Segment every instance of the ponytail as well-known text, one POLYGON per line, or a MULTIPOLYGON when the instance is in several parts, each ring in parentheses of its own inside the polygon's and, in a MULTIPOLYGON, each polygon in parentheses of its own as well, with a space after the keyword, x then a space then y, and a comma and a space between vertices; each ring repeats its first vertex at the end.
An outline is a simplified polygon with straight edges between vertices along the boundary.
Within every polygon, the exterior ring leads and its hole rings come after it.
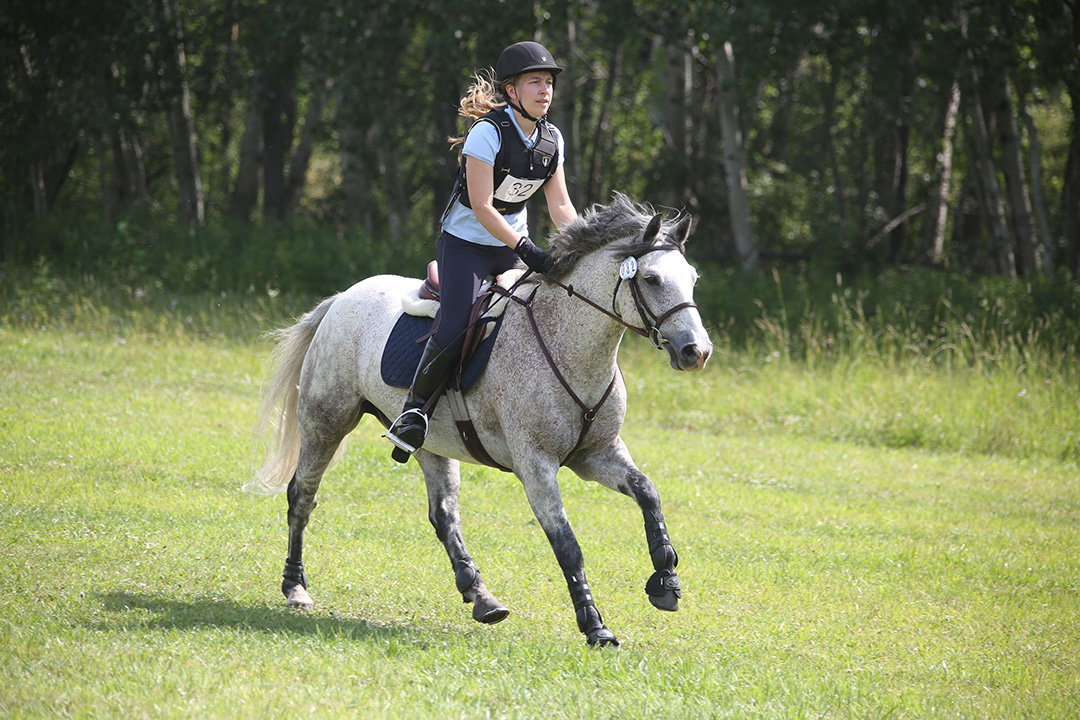
MULTIPOLYGON (((502 94, 501 89, 496 86, 491 69, 474 75, 473 82, 459 104, 459 115, 471 120, 470 125, 490 111, 508 105, 501 99, 502 94)), ((452 149, 464 143, 464 135, 448 138, 452 149)))

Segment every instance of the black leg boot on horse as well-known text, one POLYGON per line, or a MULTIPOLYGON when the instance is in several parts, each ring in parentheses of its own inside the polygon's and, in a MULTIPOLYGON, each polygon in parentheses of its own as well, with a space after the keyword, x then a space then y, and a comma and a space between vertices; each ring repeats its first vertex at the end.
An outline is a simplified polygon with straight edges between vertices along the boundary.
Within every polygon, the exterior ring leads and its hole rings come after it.
POLYGON ((430 416, 433 412, 443 385, 456 364, 457 353, 443 351, 431 337, 425 347, 401 413, 388 430, 385 436, 396 446, 392 453, 393 459, 401 463, 406 463, 411 455, 422 446, 427 434, 430 416))

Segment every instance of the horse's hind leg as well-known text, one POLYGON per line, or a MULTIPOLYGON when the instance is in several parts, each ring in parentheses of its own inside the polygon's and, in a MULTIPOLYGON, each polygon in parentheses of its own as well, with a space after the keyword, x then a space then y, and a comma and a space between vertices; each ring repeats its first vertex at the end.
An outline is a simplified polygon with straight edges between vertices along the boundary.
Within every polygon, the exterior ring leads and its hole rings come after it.
POLYGON ((598 452, 578 456, 569 465, 570 469, 584 479, 598 482, 632 498, 637 502, 643 513, 647 543, 654 572, 644 587, 651 603, 660 610, 677 611, 681 592, 680 582, 675 570, 678 564, 678 555, 671 543, 662 511, 659 495, 653 482, 635 466, 623 442, 619 438, 614 444, 598 452))
POLYGON ((297 468, 287 488, 289 539, 281 589, 286 599, 286 606, 311 611, 313 602, 307 590, 308 584, 303 565, 303 535, 311 515, 317 504, 317 492, 323 475, 332 460, 340 444, 356 425, 359 419, 359 412, 336 407, 331 415, 321 415, 318 422, 305 423, 304 416, 308 413, 300 412, 301 429, 308 425, 316 429, 303 434, 297 468))
POLYGON ((472 616, 476 621, 487 624, 494 624, 504 619, 510 613, 486 588, 474 563, 467 550, 462 536, 458 500, 460 481, 459 463, 421 450, 415 456, 424 473, 429 505, 429 519, 439 539, 444 545, 454 571, 457 589, 462 595, 464 602, 473 604, 472 616))

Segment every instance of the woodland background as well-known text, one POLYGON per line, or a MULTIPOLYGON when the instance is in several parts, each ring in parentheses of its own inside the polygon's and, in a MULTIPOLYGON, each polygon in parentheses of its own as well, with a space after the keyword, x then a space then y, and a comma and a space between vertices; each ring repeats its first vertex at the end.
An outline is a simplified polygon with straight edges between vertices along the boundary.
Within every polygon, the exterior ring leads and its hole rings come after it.
MULTIPOLYGON (((306 0, 7 0, 0 8, 0 264, 17 268, 40 262, 52 270, 192 289, 294 289, 328 294, 375 270, 414 271, 434 255, 433 233, 451 186, 457 160, 445 139, 466 129, 456 107, 474 71, 492 66, 503 46, 526 38, 542 41, 563 65, 551 118, 566 135, 568 185, 579 210, 621 191, 660 208, 692 212, 698 221, 691 250, 696 260, 759 275, 768 266, 876 276, 895 267, 924 267, 1004 279, 1050 277, 1074 289, 1080 269, 1080 16, 1076 0, 836 0, 675 3, 579 0, 571 2, 306 0)), ((532 213, 537 237, 547 229, 542 205, 532 213)))

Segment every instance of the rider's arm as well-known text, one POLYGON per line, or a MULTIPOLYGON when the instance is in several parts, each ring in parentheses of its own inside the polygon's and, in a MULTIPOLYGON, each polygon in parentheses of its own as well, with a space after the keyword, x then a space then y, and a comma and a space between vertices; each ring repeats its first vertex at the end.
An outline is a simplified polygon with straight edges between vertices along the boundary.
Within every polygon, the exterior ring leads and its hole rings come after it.
POLYGON ((494 182, 494 166, 474 157, 466 156, 466 177, 470 203, 477 219, 490 234, 511 248, 516 247, 521 237, 493 206, 494 182))
POLYGON ((546 200, 550 217, 557 228, 561 228, 564 224, 578 216, 572 201, 569 196, 566 185, 563 166, 561 164, 554 174, 544 186, 546 200))

